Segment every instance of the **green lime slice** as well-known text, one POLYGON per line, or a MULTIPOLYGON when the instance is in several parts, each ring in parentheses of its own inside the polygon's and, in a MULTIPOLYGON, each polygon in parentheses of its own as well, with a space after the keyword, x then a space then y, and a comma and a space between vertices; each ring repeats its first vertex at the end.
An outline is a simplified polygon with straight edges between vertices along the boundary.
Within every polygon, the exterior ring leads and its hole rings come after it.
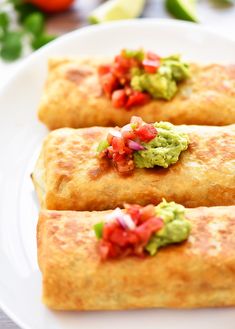
POLYGON ((95 9, 90 15, 88 19, 89 19, 90 22, 94 24, 99 23, 116 20, 136 18, 137 17, 142 13, 146 0, 109 0, 95 9))
POLYGON ((197 0, 166 0, 166 7, 169 12, 174 16, 179 19, 196 22, 198 22, 198 19, 196 15, 196 6, 197 0))
POLYGON ((221 3, 233 5, 231 4, 235 4, 235 0, 221 0, 221 3))

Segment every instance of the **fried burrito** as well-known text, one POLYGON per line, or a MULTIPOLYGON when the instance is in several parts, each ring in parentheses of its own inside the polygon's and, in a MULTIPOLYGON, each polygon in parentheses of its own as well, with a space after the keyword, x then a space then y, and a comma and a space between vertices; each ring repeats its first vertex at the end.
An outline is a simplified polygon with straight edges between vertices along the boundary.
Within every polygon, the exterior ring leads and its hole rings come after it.
POLYGON ((80 59, 50 59, 48 76, 39 108, 39 119, 50 129, 65 127, 76 128, 94 126, 122 126, 128 123, 132 115, 141 116, 146 122, 167 121, 176 124, 187 124, 226 125, 235 123, 235 66, 214 64, 209 65, 189 64, 183 63, 178 56, 173 56, 162 58, 153 53, 135 52, 125 50, 113 60, 92 58, 80 59))
POLYGON ((151 124, 144 124, 140 118, 133 118, 132 123, 120 128, 113 128, 95 127, 79 129, 65 128, 52 131, 46 138, 32 176, 42 208, 54 210, 104 210, 122 206, 123 202, 134 203, 145 205, 150 203, 157 204, 164 198, 175 201, 189 207, 224 205, 235 205, 235 125, 221 127, 203 126, 175 126, 166 122, 151 124))
POLYGON ((152 211, 148 205, 144 211, 136 206, 128 205, 127 209, 134 220, 127 213, 122 217, 116 213, 116 220, 112 219, 109 211, 95 212, 51 211, 47 210, 41 211, 38 226, 38 258, 43 280, 43 301, 48 307, 58 310, 118 310, 159 307, 170 308, 191 308, 235 306, 235 206, 186 209, 185 219, 173 218, 172 213, 182 217, 181 211, 171 212, 166 208, 167 220, 160 217, 150 217, 152 211), (157 241, 160 246, 153 254, 146 251, 146 234, 157 241), (181 221, 190 223, 191 228, 181 240, 174 240, 175 232, 182 232, 181 221), (162 221, 165 226, 160 228, 156 225, 162 221), (100 232, 104 235, 101 239, 95 236, 100 232), (171 238, 164 245, 164 237, 171 238), (136 222, 137 217, 143 220, 140 224, 136 222), (100 222, 104 223, 103 228, 99 229, 100 222), (112 252, 112 250, 118 251, 118 256, 112 252))

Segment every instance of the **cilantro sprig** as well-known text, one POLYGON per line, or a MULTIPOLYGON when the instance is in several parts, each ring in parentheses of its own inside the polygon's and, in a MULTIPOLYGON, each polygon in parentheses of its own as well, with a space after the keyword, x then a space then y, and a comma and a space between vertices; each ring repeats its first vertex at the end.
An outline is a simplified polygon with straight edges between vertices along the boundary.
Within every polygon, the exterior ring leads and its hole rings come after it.
POLYGON ((26 3, 22 0, 5 0, 0 6, 0 56, 3 60, 8 61, 13 61, 21 57, 23 50, 24 40, 28 40, 32 50, 36 50, 56 38, 54 35, 50 35, 45 32, 45 15, 41 12, 32 4, 26 3), (18 26, 13 28, 11 22, 11 17, 9 13, 5 8, 10 5, 12 7, 16 14, 18 26))

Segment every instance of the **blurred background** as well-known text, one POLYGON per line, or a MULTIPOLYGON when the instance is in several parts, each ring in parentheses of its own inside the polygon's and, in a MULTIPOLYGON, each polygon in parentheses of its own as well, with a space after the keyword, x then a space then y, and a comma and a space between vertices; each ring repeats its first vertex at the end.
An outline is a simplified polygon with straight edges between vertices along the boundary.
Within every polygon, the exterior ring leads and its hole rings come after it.
POLYGON ((0 0, 0 88, 14 72, 16 68, 22 61, 26 57, 32 52, 61 35, 90 24, 101 24, 107 21, 119 20, 127 18, 131 19, 136 17, 145 18, 165 18, 186 20, 207 26, 230 38, 234 38, 235 34, 235 0, 109 0, 105 1, 97 0, 0 0))

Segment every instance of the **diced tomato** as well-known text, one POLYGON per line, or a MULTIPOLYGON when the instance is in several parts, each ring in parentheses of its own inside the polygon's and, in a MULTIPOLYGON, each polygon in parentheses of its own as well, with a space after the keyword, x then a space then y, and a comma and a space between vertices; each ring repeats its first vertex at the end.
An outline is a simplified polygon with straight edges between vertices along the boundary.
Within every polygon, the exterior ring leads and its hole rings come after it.
POLYGON ((149 240, 152 235, 152 234, 156 232, 162 228, 164 224, 162 220, 161 219, 156 217, 152 217, 136 228, 136 232, 140 238, 142 242, 146 244, 149 240))
POLYGON ((118 256, 117 250, 113 244, 111 242, 102 240, 100 243, 99 248, 100 253, 102 261, 108 258, 114 258, 118 256))
POLYGON ((160 61, 161 57, 153 52, 149 51, 147 53, 147 59, 155 61, 160 61))
POLYGON ((98 74, 102 76, 103 75, 109 73, 110 73, 111 69, 111 65, 100 65, 98 69, 98 74))
POLYGON ((117 222, 110 222, 112 223, 107 223, 104 227, 103 232, 103 236, 102 236, 104 240, 108 240, 110 235, 115 230, 117 226, 117 222))
POLYGON ((156 73, 160 65, 160 62, 156 60, 144 60, 143 63, 144 68, 146 72, 152 74, 156 73))
POLYGON ((129 68, 128 68, 124 66, 122 66, 116 63, 114 63, 112 69, 112 74, 119 79, 119 80, 122 85, 130 79, 129 72, 129 68))
POLYGON ((140 140, 144 142, 148 142, 150 141, 157 136, 157 131, 155 127, 151 124, 143 124, 145 125, 141 126, 135 130, 136 135, 140 138, 140 140))
POLYGON ((118 88, 118 81, 115 76, 112 75, 114 74, 109 73, 102 75, 100 78, 103 89, 107 96, 111 96, 112 92, 116 89, 118 88))
POLYGON ((116 56, 114 61, 121 67, 130 69, 131 68, 134 66, 138 65, 138 61, 137 60, 133 58, 129 58, 124 56, 121 54, 116 56))
POLYGON ((132 58, 128 58, 122 55, 117 55, 115 58, 114 63, 112 67, 112 72, 119 80, 122 85, 126 85, 125 84, 130 82, 131 75, 130 70, 130 69, 134 67, 138 67, 140 65, 136 59, 132 58))
POLYGON ((133 171, 135 166, 134 165, 134 161, 130 159, 124 159, 126 160, 122 162, 118 162, 116 163, 118 172, 122 173, 123 174, 127 174, 133 171))
POLYGON ((126 131, 122 132, 122 137, 123 135, 124 140, 133 139, 136 137, 134 131, 132 130, 130 131, 126 131))
POLYGON ((147 73, 155 73, 160 65, 160 57, 152 52, 147 53, 145 60, 143 62, 133 57, 126 56, 125 50, 115 57, 114 62, 110 65, 101 65, 98 69, 99 74, 102 87, 106 95, 112 98, 112 103, 115 108, 122 108, 129 109, 135 106, 141 106, 147 103, 151 98, 150 94, 132 90, 131 86, 132 70, 134 68, 144 69, 147 73))
POLYGON ((125 107, 128 109, 134 106, 140 106, 146 104, 150 100, 150 96, 149 95, 138 91, 134 91, 129 97, 125 107))
POLYGON ((127 101, 127 96, 124 90, 125 89, 120 89, 122 90, 115 90, 112 94, 112 105, 116 108, 126 107, 125 106, 125 105, 127 101))
POLYGON ((127 210, 127 212, 132 218, 136 225, 137 223, 138 225, 141 216, 140 212, 141 206, 137 205, 132 205, 126 204, 124 205, 126 210, 127 210))
POLYGON ((126 75, 129 74, 129 69, 130 71, 131 64, 129 60, 129 59, 122 57, 124 56, 118 55, 115 58, 115 59, 112 70, 113 74, 120 79, 125 78, 126 78, 126 75))
POLYGON ((118 245, 121 247, 124 247, 129 244, 127 237, 128 234, 127 231, 126 231, 120 227, 121 228, 117 227, 116 228, 109 237, 109 241, 118 245))
POLYGON ((152 205, 148 205, 144 207, 143 207, 139 210, 140 214, 140 218, 141 222, 143 222, 149 219, 150 218, 155 216, 155 207, 152 205))
POLYGON ((124 154, 125 152, 125 144, 123 139, 118 137, 113 137, 112 142, 113 151, 116 152, 118 152, 120 154, 124 154))
POLYGON ((117 152, 115 152, 112 157, 112 160, 115 162, 125 162, 126 156, 125 154, 120 154, 117 152))
MULTIPOLYGON (((124 257, 133 254, 131 255, 143 256, 145 252, 144 253, 144 248, 149 241, 153 234, 159 231, 163 227, 164 223, 161 218, 157 217, 155 213, 155 209, 153 205, 142 207, 138 205, 131 205, 125 204, 125 209, 126 213, 130 215, 132 220, 135 222, 136 226, 135 228, 131 229, 126 226, 121 222, 119 218, 115 219, 111 222, 105 224, 103 230, 102 238, 99 244, 99 250, 101 255, 101 259, 124 257), (142 217, 142 220, 136 219, 142 217)), ((121 219, 126 223, 125 222, 125 218, 121 219)))
POLYGON ((139 236, 135 233, 137 232, 129 230, 128 232, 127 239, 129 243, 129 244, 134 245, 138 244, 140 241, 139 236))

